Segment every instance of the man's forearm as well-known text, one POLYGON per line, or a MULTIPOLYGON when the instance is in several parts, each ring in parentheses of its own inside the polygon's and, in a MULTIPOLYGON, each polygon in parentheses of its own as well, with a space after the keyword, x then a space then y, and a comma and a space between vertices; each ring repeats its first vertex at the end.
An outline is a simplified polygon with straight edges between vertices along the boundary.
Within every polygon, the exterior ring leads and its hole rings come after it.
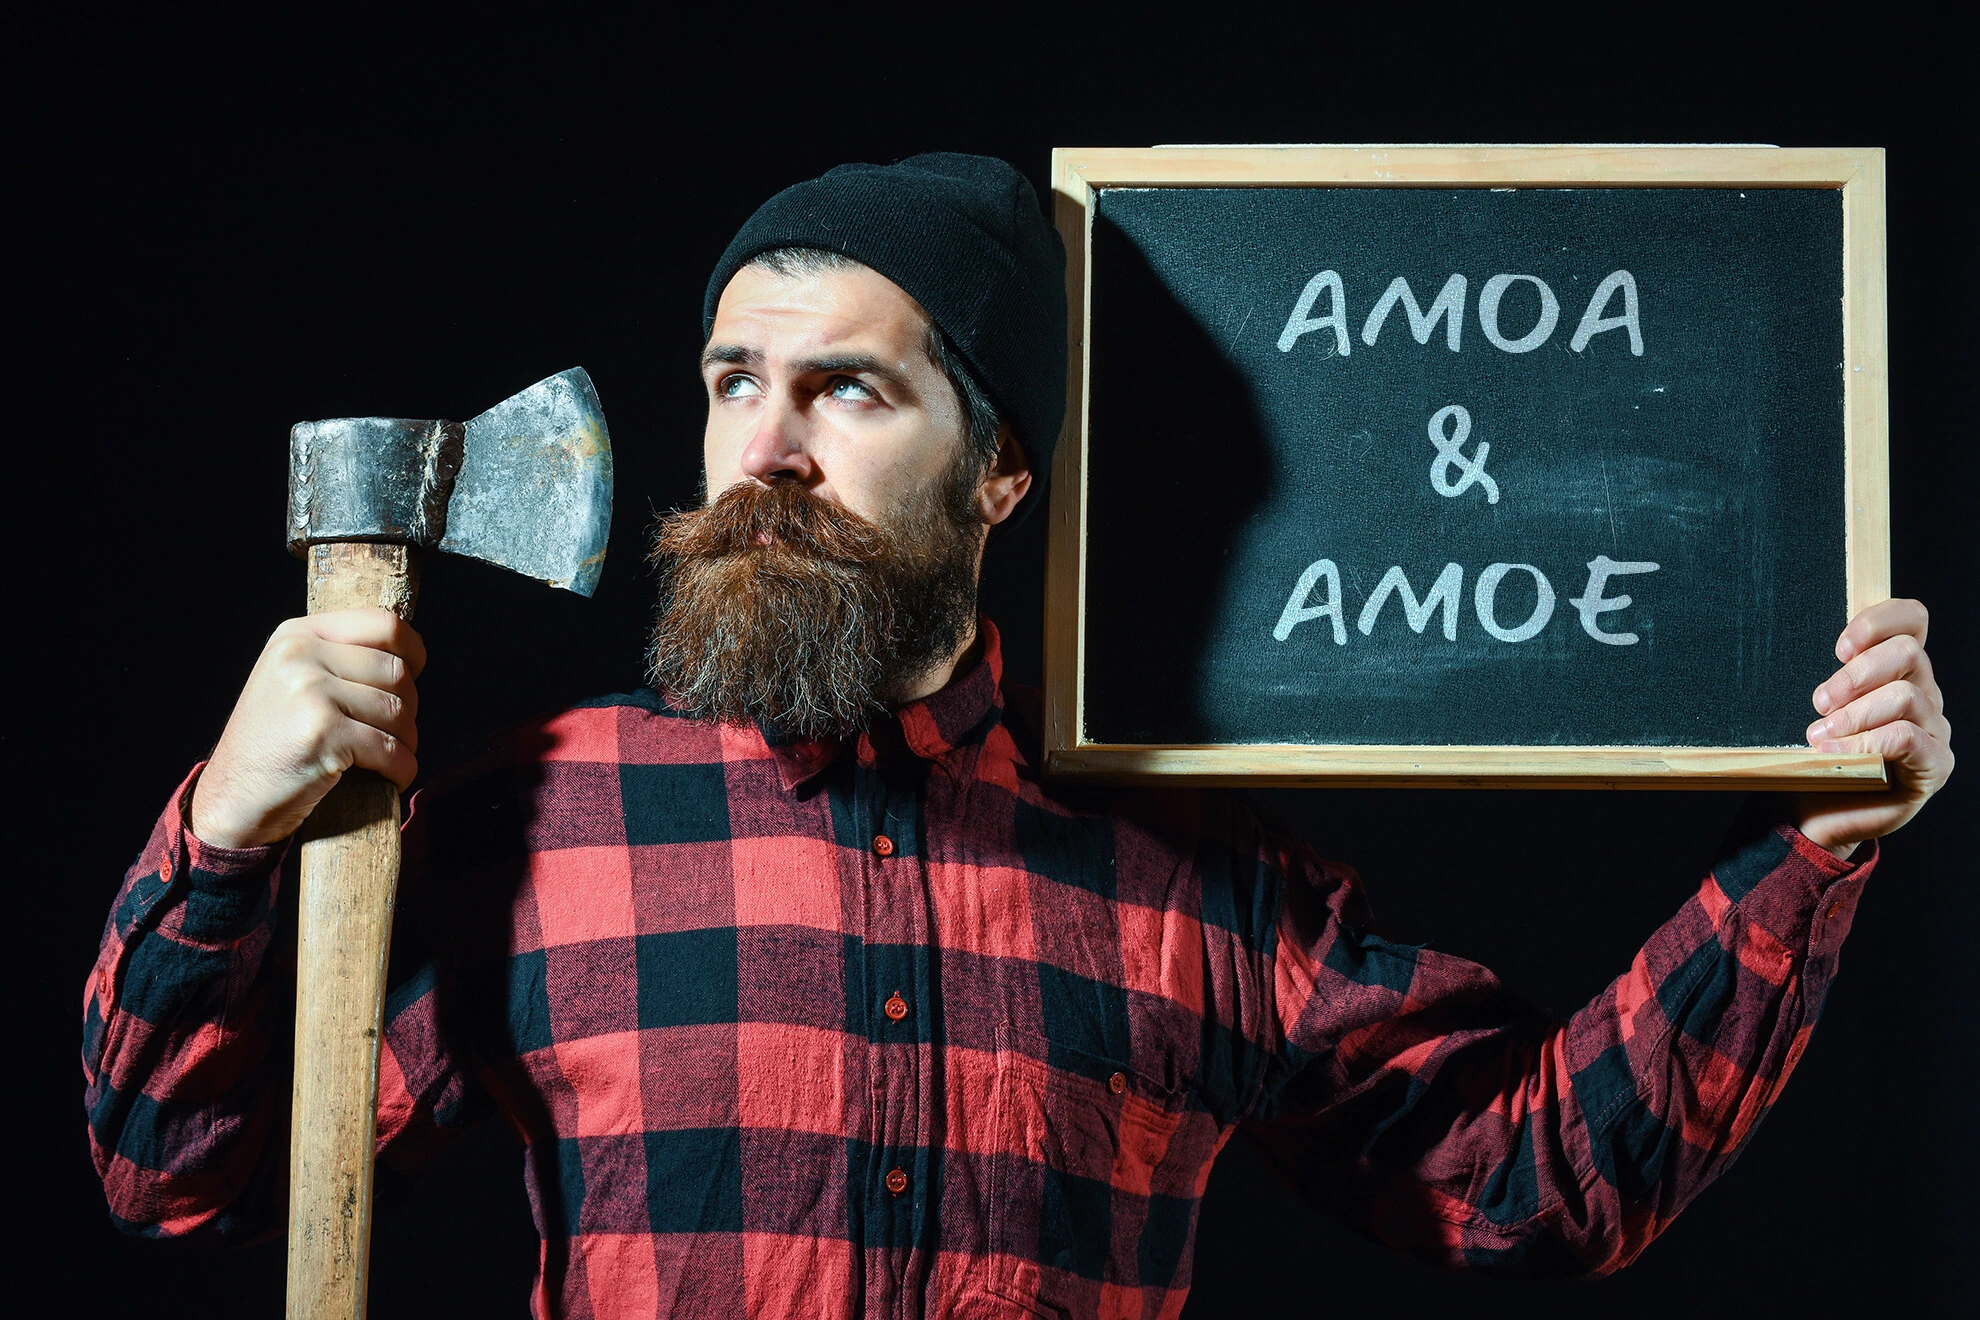
POLYGON ((1763 1117, 1799 1059, 1824 1000, 1873 852, 1865 850, 1853 867, 1759 813, 1745 817, 1710 878, 1645 944, 1628 971, 1564 1024, 1533 1016, 1476 963, 1347 931, 1321 951, 1312 1004, 1356 1007, 1366 1023, 1302 1014, 1314 1059, 1289 1085, 1276 1115, 1252 1135, 1310 1201, 1361 1230, 1440 1265, 1518 1274, 1606 1273, 1629 1262, 1733 1159, 1763 1117))
POLYGON ((171 800, 117 895, 86 990, 83 1062, 93 1154, 118 1225, 145 1236, 243 1236, 264 1227, 253 1192, 264 1153, 284 1146, 285 1093, 278 1074, 279 1034, 268 1029, 285 992, 273 968, 281 845, 233 851, 207 847, 187 829, 185 806, 197 769, 171 800))

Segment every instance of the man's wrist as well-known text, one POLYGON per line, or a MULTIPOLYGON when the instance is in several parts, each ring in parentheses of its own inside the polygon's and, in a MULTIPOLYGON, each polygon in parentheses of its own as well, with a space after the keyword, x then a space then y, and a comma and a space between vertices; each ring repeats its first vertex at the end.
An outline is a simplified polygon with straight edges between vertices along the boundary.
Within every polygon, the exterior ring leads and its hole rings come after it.
POLYGON ((241 852, 281 841, 279 837, 272 839, 256 837, 254 830, 241 828, 212 813, 209 803, 203 805, 201 793, 211 764, 196 769, 190 789, 185 793, 182 820, 187 834, 205 847, 225 852, 241 852))
POLYGON ((1805 838, 1843 862, 1847 862, 1860 845, 1861 840, 1831 840, 1819 822, 1814 820, 1797 820, 1790 816, 1788 822, 1805 838))
POLYGON ((232 851, 241 846, 231 832, 212 819, 211 814, 201 811, 200 782, 197 778, 186 797, 183 820, 187 835, 208 846, 232 851))

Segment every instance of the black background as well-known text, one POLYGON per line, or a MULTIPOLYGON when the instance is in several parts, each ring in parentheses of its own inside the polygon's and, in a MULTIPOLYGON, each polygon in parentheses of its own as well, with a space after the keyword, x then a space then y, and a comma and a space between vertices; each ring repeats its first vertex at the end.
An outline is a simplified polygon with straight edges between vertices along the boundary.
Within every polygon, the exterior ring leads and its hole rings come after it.
MULTIPOLYGON (((1810 691, 1834 669, 1834 639, 1846 622, 1840 190, 1300 188, 1116 188, 1100 192, 1092 237, 1084 734, 1096 743, 1271 743, 1805 746, 1810 691), (1452 272, 1468 274, 1459 353, 1448 350, 1441 325, 1422 346, 1394 309, 1378 340, 1341 356, 1331 325, 1280 349, 1282 327, 1314 270, 1338 268, 1353 331, 1398 271, 1430 302, 1452 272), (1533 565, 1550 580, 1550 622, 1522 644, 1494 640, 1476 621, 1471 588, 1492 562, 1533 565), (1499 270, 1545 278, 1558 306, 1553 334, 1530 353, 1502 353, 1479 330, 1483 286, 1499 270), (1364 637, 1357 617, 1392 564, 1426 597, 1448 563, 1462 575, 1449 616, 1418 632, 1387 602, 1364 637), (1597 336, 1577 353, 1569 343, 1598 283, 1623 268, 1641 291, 1644 354, 1620 331, 1597 336), (1318 618, 1278 640, 1275 626, 1303 569, 1321 557, 1337 562, 1346 641, 1318 618), (1617 576, 1601 595, 1632 599, 1601 626, 1636 636, 1627 647, 1588 638, 1570 601, 1585 590, 1594 556, 1656 564, 1656 575, 1617 576), (1427 424, 1458 399, 1466 420, 1440 430, 1486 460, 1493 485, 1439 494, 1427 424)), ((1536 327, 1542 303, 1534 286, 1516 282, 1498 310, 1507 337, 1536 327)), ((1498 618, 1516 624, 1537 609, 1535 579, 1515 572, 1496 598, 1498 618)))
MULTIPOLYGON (((568 14, 525 22, 487 10, 353 10, 340 27, 16 19, 9 97, 12 577, 9 714, 11 947, 13 1284, 61 1315, 256 1317, 279 1313, 279 1248, 206 1255, 122 1240, 108 1228, 85 1144, 77 1053, 82 985, 110 896, 169 790, 211 743, 268 629, 301 606, 301 568, 282 551, 285 429, 295 420, 360 413, 463 417, 566 365, 589 368, 612 422, 620 493, 613 553, 597 600, 585 603, 467 563, 433 567, 419 618, 435 657, 422 684, 426 763, 444 765, 493 727, 577 696, 635 683, 650 589, 639 559, 648 512, 693 498, 702 401, 693 368, 702 282, 730 233, 770 191, 837 163, 942 148, 999 153, 1044 182, 1051 146, 1199 141, 1741 141, 1889 147, 1894 583, 1938 611, 1931 647, 1957 716, 1979 677, 1966 619, 1974 350, 1972 58, 1964 40, 1880 9, 1834 24, 1805 9, 1735 23, 1724 6, 1701 13, 1633 10, 1628 31, 1564 14, 1521 30, 1412 12, 1384 25, 1327 9, 1299 22, 1225 9, 1211 28, 1051 16, 751 10, 613 24, 568 14)), ((1817 1315, 1872 1302, 1894 1315, 1971 1307, 1975 1156, 1972 771, 1887 846, 1813 1048, 1750 1152, 1629 1271, 1594 1285, 1505 1284, 1425 1272, 1306 1214, 1234 1143, 1211 1180, 1190 1315, 1320 1315, 1358 1306, 1515 1315, 1817 1315)), ((1398 792, 1275 796, 1325 851, 1360 866, 1396 933, 1473 956, 1563 1012, 1593 995, 1688 892, 1736 801, 1724 795, 1398 792)), ((464 1145, 377 1227, 373 1315, 519 1314, 534 1256, 512 1142, 494 1128, 464 1145)), ((1016 678, 1038 678, 1040 524, 995 547, 985 590, 1016 678)))

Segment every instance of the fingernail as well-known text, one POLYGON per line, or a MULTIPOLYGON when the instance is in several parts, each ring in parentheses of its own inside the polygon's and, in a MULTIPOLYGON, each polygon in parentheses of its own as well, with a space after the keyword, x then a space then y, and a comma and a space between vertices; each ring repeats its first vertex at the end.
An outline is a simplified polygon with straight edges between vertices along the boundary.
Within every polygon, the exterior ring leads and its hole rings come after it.
POLYGON ((1836 653, 1841 661, 1846 662, 1854 656, 1856 649, 1852 642, 1846 636, 1839 638, 1836 649, 1836 653))
POLYGON ((1841 753, 1846 750, 1843 744, 1839 741, 1831 739, 1822 742, 1818 745, 1817 750, 1828 754, 1841 753))
POLYGON ((1826 737, 1831 731, 1831 724, 1829 720, 1823 719, 1812 723, 1807 730, 1807 739, 1813 745, 1819 740, 1826 737))
POLYGON ((1830 712, 1833 702, 1825 688, 1817 688, 1813 694, 1812 701, 1818 712, 1825 715, 1830 712))

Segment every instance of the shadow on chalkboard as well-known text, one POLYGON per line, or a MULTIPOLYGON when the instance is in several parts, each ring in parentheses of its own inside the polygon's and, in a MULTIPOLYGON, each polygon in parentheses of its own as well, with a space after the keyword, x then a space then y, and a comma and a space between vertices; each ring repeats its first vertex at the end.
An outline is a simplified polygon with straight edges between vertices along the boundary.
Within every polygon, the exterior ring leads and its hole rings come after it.
POLYGON ((1224 326, 1207 326, 1175 299, 1135 242, 1102 215, 1093 222, 1089 400, 1085 735, 1094 742, 1200 741, 1218 722, 1206 705, 1211 686, 1205 682, 1238 531, 1262 506, 1272 481, 1272 462, 1250 384, 1227 355, 1250 312, 1234 305, 1224 326))

